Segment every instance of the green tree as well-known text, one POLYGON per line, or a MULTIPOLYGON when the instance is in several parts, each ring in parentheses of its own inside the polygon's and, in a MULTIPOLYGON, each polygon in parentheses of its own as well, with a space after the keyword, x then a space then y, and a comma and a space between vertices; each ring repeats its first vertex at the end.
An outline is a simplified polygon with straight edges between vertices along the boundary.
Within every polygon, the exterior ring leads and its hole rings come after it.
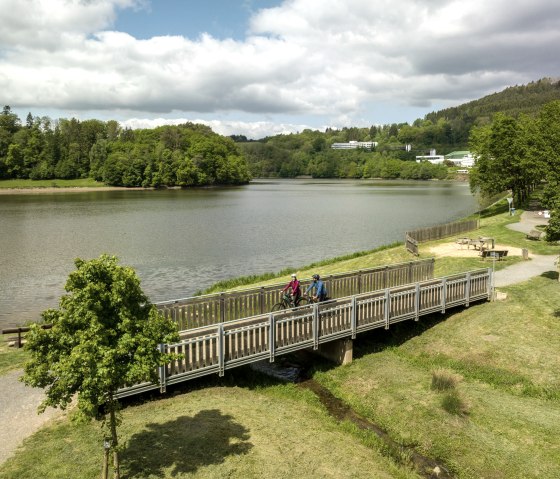
POLYGON ((52 324, 52 329, 41 329, 39 325, 32 325, 28 335, 26 347, 31 357, 25 368, 25 373, 22 379, 28 385, 45 389, 46 398, 38 409, 42 412, 49 406, 65 409, 76 394, 79 417, 85 420, 102 419, 104 424, 105 446, 103 477, 107 478, 109 454, 113 453, 114 477, 119 479, 119 470, 117 426, 119 421, 117 391, 124 386, 146 381, 155 381, 157 367, 166 363, 171 358, 158 350, 158 344, 178 340, 178 334, 173 323, 158 312, 141 290, 139 279, 132 268, 120 266, 116 257, 104 255, 89 261, 75 259, 77 269, 69 275, 64 289, 70 294, 62 296, 59 309, 49 309, 42 313, 43 321, 52 324))

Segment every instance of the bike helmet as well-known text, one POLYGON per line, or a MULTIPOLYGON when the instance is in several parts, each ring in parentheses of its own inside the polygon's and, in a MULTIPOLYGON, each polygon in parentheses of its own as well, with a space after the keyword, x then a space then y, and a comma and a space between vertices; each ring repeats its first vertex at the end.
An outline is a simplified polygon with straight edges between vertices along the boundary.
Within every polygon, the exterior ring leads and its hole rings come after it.
POLYGON ((318 274, 314 274, 312 277, 313 279, 318 280, 320 279, 320 276, 318 274))
POLYGON ((291 273, 291 277, 296 278, 296 274, 294 272, 292 275, 291 273))

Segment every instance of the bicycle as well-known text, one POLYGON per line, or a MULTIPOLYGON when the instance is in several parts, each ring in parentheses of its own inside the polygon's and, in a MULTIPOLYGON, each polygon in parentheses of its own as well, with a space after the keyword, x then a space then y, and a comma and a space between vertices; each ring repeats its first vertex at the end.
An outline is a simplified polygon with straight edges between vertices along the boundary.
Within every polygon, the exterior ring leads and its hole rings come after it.
POLYGON ((309 302, 309 299, 303 296, 299 296, 299 297, 294 304, 291 294, 284 293, 281 298, 280 302, 273 305, 271 311, 278 311, 286 309, 293 308, 305 305, 309 302))

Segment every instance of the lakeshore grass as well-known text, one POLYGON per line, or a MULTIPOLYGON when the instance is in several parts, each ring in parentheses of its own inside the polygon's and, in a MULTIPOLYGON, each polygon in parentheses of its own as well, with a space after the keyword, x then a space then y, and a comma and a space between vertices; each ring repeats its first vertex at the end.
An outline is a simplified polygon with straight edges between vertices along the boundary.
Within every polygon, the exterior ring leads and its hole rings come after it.
POLYGON ((21 348, 8 347, 8 339, 15 335, 0 335, 0 376, 12 370, 21 368, 27 356, 26 352, 21 348))
POLYGON ((82 179, 60 179, 40 180, 20 179, 0 180, 0 189, 21 189, 44 188, 56 188, 101 187, 108 186, 91 178, 84 178, 82 179))

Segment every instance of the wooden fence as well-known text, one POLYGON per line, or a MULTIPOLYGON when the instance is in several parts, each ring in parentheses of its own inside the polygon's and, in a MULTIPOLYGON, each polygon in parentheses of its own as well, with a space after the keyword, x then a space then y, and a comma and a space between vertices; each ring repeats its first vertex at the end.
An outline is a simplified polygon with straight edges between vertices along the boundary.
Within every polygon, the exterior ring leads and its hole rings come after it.
POLYGON ((405 233, 405 246, 407 250, 408 251, 416 256, 420 255, 419 254, 419 244, 417 240, 405 233))
POLYGON ((175 353, 176 359, 158 369, 159 383, 142 383, 119 390, 118 397, 124 397, 159 388, 164 393, 166 386, 209 374, 223 375, 225 370, 261 360, 273 361, 277 356, 298 350, 310 348, 317 349, 320 344, 343 338, 355 338, 358 333, 377 328, 388 328, 392 324, 406 320, 418 320, 420 316, 462 305, 467 306, 472 302, 492 298, 492 269, 483 269, 381 290, 368 292, 281 311, 273 312, 181 332, 181 342, 160 345, 161 352, 175 353))
MULTIPOLYGON (((167 317, 171 317, 176 323, 180 331, 234 320, 241 318, 269 312, 274 304, 281 300, 281 290, 285 284, 275 284, 273 285, 230 292, 225 292, 170 301, 155 303, 159 310, 167 317)), ((329 275, 322 278, 326 286, 330 298, 339 298, 368 291, 372 291, 433 278, 434 270, 434 258, 430 259, 377 267, 345 273, 329 275)), ((301 280, 302 287, 305 291, 311 280, 301 280)))
POLYGON ((417 242, 422 242, 439 239, 474 230, 479 228, 479 219, 472 219, 474 220, 463 221, 438 225, 431 227, 414 230, 405 233, 405 237, 411 237, 417 242))

